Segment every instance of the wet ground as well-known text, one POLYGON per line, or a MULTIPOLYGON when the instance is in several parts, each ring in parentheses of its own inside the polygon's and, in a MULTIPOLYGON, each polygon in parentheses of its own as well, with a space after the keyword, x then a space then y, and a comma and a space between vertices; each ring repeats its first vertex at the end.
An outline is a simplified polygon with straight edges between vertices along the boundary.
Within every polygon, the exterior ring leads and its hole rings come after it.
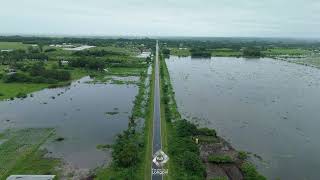
POLYGON ((53 157, 61 157, 66 162, 73 167, 81 169, 92 169, 105 163, 110 162, 110 152, 101 151, 95 147, 99 144, 111 144, 114 140, 116 135, 128 127, 128 117, 130 116, 133 105, 133 101, 138 92, 138 87, 133 84, 100 84, 86 83, 91 80, 88 76, 78 81, 73 82, 72 86, 54 89, 47 89, 33 93, 33 97, 29 97, 25 99, 17 99, 13 101, 0 101, 0 132, 8 128, 47 127, 51 127, 56 128, 56 136, 62 138, 58 141, 50 140, 45 146, 53 157), (118 112, 113 114, 108 114, 105 112, 118 112))
POLYGON ((172 56, 167 62, 179 109, 184 117, 203 126, 215 128, 221 136, 228 140, 236 149, 248 151, 254 154, 252 159, 257 165, 260 172, 272 180, 276 178, 287 179, 318 179, 319 175, 318 170, 320 166, 320 142, 318 138, 320 134, 320 69, 309 67, 272 59, 252 59, 215 57, 211 59, 191 59, 190 57, 180 58, 172 56))

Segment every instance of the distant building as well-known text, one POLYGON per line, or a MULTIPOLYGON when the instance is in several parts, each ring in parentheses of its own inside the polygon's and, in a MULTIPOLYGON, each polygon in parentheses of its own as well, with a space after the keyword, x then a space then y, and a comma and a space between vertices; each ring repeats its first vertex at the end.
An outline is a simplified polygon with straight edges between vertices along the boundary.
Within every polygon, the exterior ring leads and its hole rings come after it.
POLYGON ((12 49, 5 49, 1 50, 1 52, 12 52, 14 50, 12 49))

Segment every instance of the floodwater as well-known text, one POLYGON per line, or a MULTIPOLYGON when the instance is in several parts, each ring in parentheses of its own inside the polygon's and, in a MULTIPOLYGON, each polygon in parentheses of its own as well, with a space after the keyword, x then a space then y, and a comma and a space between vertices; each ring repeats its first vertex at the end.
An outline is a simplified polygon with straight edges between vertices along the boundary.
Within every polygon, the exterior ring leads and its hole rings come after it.
POLYGON ((60 142, 55 142, 51 141, 45 145, 53 157, 62 157, 65 162, 78 169, 92 169, 104 164, 110 162, 110 152, 106 152, 96 149, 97 144, 111 144, 114 140, 117 134, 128 128, 128 118, 131 114, 134 99, 138 91, 137 85, 107 84, 102 83, 98 84, 88 83, 86 82, 93 80, 88 77, 84 77, 78 81, 73 82, 70 87, 51 89, 47 89, 33 93, 33 97, 29 97, 23 100, 17 99, 13 101, 4 101, 0 102, 0 132, 8 128, 49 127, 56 128, 56 136, 65 138, 65 140, 60 142), (119 112, 112 115, 105 112, 119 112))
POLYGON ((258 167, 259 171, 270 179, 289 179, 293 180, 310 179, 319 179, 320 159, 320 78, 320 69, 265 58, 261 59, 252 59, 217 57, 210 59, 193 59, 189 57, 181 58, 173 56, 166 60, 176 97, 178 107, 183 117, 202 125, 216 129, 219 135, 228 140, 236 149, 251 152, 257 155, 250 158, 258 167))

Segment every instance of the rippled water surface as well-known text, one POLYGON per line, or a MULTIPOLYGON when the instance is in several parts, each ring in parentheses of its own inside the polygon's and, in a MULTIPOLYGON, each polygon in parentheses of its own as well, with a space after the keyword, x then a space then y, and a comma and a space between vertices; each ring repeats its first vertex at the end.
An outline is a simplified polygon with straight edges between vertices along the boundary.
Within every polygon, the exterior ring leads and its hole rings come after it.
POLYGON ((66 139, 60 142, 50 142, 46 145, 48 150, 53 153, 52 155, 56 157, 61 157, 66 161, 78 168, 83 168, 87 169, 94 168, 110 161, 110 152, 104 152, 95 148, 99 144, 107 144, 112 143, 116 135, 127 128, 128 124, 128 116, 130 116, 135 96, 138 92, 138 88, 136 85, 100 84, 86 83, 92 79, 85 77, 68 87, 53 89, 47 89, 33 93, 33 97, 29 97, 23 100, 17 99, 13 101, 4 101, 0 102, 0 131, 10 128, 24 128, 51 127, 56 128, 56 134, 66 139), (112 115, 105 112, 117 112, 112 115))
POLYGON ((231 142, 235 148, 251 152, 262 157, 252 159, 258 166, 259 170, 270 179, 280 178, 285 179, 319 179, 320 157, 320 70, 313 68, 270 59, 251 59, 215 57, 211 59, 191 59, 190 57, 180 58, 173 56, 166 60, 175 92, 179 109, 184 117, 204 126, 215 128, 219 134, 231 142))

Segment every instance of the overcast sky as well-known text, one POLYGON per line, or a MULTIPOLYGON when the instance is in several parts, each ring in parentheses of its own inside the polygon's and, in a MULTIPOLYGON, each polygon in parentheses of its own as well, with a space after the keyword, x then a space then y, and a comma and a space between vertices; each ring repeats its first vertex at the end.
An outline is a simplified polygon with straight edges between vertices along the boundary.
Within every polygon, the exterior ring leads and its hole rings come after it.
POLYGON ((145 36, 222 36, 227 37, 231 36, 260 37, 320 37, 320 0, 0 0, 0 34, 31 34, 54 35, 112 35, 145 36))

